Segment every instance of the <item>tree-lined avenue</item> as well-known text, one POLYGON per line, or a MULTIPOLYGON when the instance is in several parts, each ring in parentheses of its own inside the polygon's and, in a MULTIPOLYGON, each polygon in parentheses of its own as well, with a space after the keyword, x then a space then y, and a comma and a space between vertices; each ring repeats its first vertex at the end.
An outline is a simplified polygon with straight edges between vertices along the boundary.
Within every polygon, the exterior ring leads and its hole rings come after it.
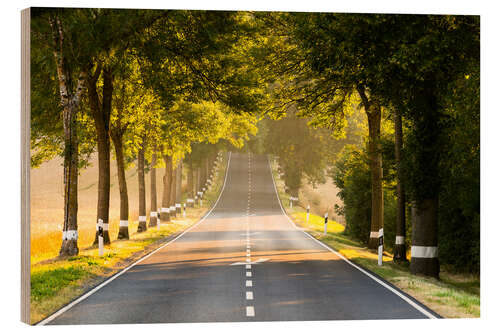
POLYGON ((207 218, 174 241, 131 268, 108 284, 58 316, 42 324, 101 324, 124 323, 199 322, 304 320, 427 318, 425 314, 333 253, 292 225, 282 211, 276 193, 267 156, 240 153, 230 156, 225 184, 218 202, 207 218))

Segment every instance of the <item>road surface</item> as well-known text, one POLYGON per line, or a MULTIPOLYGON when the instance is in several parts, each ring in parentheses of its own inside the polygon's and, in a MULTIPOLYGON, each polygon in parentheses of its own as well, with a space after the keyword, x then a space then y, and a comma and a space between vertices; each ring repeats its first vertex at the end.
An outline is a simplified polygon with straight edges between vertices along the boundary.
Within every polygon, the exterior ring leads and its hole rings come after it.
POLYGON ((413 306, 396 294, 342 259, 300 230, 294 227, 283 213, 277 197, 269 165, 266 156, 233 153, 230 160, 224 189, 215 207, 206 219, 172 242, 51 320, 46 324, 85 324, 260 321, 392 319, 413 318, 427 318, 424 311, 430 311, 421 305, 413 306))

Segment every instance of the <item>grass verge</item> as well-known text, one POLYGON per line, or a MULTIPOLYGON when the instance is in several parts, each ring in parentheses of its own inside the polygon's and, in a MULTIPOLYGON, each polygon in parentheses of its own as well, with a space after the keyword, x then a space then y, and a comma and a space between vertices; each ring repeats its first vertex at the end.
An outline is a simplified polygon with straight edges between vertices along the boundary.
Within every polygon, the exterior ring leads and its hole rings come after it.
POLYGON ((227 155, 217 166, 213 185, 207 189, 203 199, 203 206, 197 206, 186 210, 186 218, 179 217, 169 224, 161 224, 159 230, 155 227, 149 228, 144 232, 140 233, 134 232, 138 225, 137 220, 129 223, 130 240, 115 240, 109 245, 105 246, 104 255, 100 258, 97 247, 82 248, 78 256, 67 258, 54 257, 43 261, 33 260, 31 266, 30 322, 34 325, 77 297, 101 283, 109 277, 167 242, 198 221, 208 210, 216 200, 222 188, 227 164, 227 155))
POLYGON ((311 235, 329 246, 353 262, 377 274, 430 308, 445 318, 475 318, 480 316, 480 283, 479 276, 455 274, 442 270, 438 279, 412 275, 409 270, 409 264, 395 264, 390 253, 384 252, 383 265, 379 267, 377 261, 378 257, 376 252, 368 249, 358 241, 352 239, 347 235, 343 233, 344 229, 343 225, 334 221, 329 221, 326 235, 323 234, 324 228, 324 218, 310 213, 309 221, 305 220, 307 215, 303 207, 297 206, 290 208, 289 203, 289 197, 284 190, 284 182, 277 177, 277 164, 272 163, 272 171, 280 198, 285 210, 297 226, 302 228, 311 235))

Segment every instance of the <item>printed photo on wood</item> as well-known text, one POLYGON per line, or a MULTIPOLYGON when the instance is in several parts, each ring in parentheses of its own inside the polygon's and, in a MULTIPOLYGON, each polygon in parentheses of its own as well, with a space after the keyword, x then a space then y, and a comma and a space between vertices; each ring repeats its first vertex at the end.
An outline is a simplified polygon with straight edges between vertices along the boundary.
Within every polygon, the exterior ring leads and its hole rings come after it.
POLYGON ((470 15, 386 14, 356 13, 74 8, 29 8, 22 12, 22 260, 21 321, 33 325, 366 320, 462 318, 480 318, 480 16, 470 15))

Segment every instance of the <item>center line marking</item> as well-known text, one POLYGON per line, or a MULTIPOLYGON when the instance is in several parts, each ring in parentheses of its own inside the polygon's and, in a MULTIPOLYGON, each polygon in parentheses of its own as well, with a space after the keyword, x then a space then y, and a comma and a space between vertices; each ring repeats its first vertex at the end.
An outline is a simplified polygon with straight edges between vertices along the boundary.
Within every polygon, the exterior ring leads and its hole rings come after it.
POLYGON ((252 272, 250 271, 246 271, 246 276, 248 277, 252 277, 252 272))
POLYGON ((251 291, 247 291, 246 294, 246 299, 249 300, 253 300, 253 292, 251 291))
POLYGON ((253 317, 255 316, 254 307, 252 306, 247 306, 246 309, 246 315, 249 317, 253 317))
POLYGON ((246 264, 246 269, 251 269, 251 264, 246 264))
POLYGON ((246 280, 246 287, 252 287, 253 285, 252 280, 246 280))

